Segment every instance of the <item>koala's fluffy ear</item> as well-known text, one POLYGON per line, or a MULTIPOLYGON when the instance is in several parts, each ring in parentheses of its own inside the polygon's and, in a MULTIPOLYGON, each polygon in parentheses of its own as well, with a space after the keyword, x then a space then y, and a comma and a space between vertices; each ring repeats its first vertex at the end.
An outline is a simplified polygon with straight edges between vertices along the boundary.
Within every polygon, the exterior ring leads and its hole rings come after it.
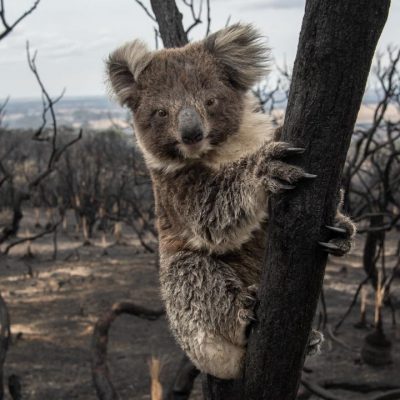
POLYGON ((211 34, 204 41, 204 47, 215 57, 217 61, 222 67, 228 78, 235 87, 246 90, 250 89, 257 81, 266 76, 268 71, 269 49, 265 43, 265 39, 251 24, 236 24, 211 34))
POLYGON ((137 82, 140 74, 148 65, 152 58, 152 52, 150 52, 145 44, 139 40, 135 40, 135 41, 127 43, 114 51, 109 57, 107 61, 107 73, 112 92, 114 93, 121 105, 131 105, 136 103, 137 87, 137 82))

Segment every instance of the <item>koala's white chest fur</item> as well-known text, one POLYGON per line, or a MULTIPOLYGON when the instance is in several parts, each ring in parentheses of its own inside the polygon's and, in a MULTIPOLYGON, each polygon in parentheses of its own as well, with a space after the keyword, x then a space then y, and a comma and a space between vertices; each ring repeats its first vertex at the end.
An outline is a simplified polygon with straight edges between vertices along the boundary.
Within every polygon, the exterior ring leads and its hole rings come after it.
POLYGON ((273 140, 273 134, 274 130, 272 125, 271 118, 267 115, 259 111, 259 103, 255 96, 249 92, 246 96, 244 102, 244 108, 240 125, 239 131, 227 139, 216 151, 215 155, 208 165, 214 169, 219 169, 220 167, 238 160, 250 154, 254 153, 262 147, 262 145, 273 140))
MULTIPOLYGON (((271 120, 269 116, 260 112, 256 112, 259 105, 253 94, 248 93, 245 99, 245 104, 242 119, 238 133, 232 136, 222 145, 217 150, 211 161, 206 164, 216 171, 224 167, 249 155, 256 153, 264 144, 273 140, 273 131, 271 120)), ((266 198, 266 194, 264 190, 260 190, 260 182, 254 177, 249 178, 248 185, 244 186, 238 196, 242 203, 238 205, 238 210, 248 209, 247 218, 249 223, 237 227, 232 235, 220 237, 211 244, 205 241, 202 235, 195 235, 189 238, 189 242, 194 248, 201 249, 209 248, 209 251, 221 254, 229 251, 238 250, 243 244, 248 242, 252 238, 252 234, 258 229, 264 221, 267 215, 266 198)), ((229 196, 225 202, 230 201, 229 196)), ((226 204, 227 209, 230 204, 226 204)))

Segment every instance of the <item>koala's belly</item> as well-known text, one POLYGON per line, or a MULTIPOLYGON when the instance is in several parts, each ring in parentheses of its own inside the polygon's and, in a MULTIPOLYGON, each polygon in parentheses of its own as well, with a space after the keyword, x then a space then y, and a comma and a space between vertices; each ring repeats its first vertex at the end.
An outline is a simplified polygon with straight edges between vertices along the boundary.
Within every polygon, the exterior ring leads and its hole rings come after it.
MULTIPOLYGON (((246 287, 259 282, 266 240, 266 224, 264 223, 260 228, 254 231, 247 242, 243 243, 239 249, 222 253, 211 253, 215 258, 232 267, 246 287)), ((181 239, 178 235, 160 235, 160 252, 161 258, 183 251, 192 251, 195 255, 198 251, 200 254, 205 252, 192 247, 185 239, 181 239)))

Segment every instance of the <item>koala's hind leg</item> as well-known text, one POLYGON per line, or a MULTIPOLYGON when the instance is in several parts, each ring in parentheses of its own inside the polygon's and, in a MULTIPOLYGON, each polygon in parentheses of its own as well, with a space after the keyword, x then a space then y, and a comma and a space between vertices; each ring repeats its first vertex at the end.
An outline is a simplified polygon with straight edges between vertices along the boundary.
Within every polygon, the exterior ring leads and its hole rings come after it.
POLYGON ((167 257, 161 256, 160 275, 161 287, 171 328, 180 345, 187 353, 194 363, 202 372, 209 373, 219 378, 230 379, 240 376, 245 352, 246 339, 246 330, 254 317, 253 310, 255 301, 253 288, 246 288, 230 266, 213 256, 198 252, 183 251, 167 257))
POLYGON ((322 333, 316 330, 312 329, 310 333, 310 335, 306 351, 306 355, 311 356, 320 353, 320 349, 322 344, 324 340, 324 337, 322 333))
POLYGON ((343 201, 343 192, 341 189, 340 194, 340 199, 338 207, 336 213, 333 226, 326 226, 330 233, 331 237, 328 242, 319 242, 319 243, 325 251, 335 256, 342 256, 349 252, 351 249, 353 241, 356 231, 356 227, 350 218, 341 213, 340 209, 342 205, 343 201))

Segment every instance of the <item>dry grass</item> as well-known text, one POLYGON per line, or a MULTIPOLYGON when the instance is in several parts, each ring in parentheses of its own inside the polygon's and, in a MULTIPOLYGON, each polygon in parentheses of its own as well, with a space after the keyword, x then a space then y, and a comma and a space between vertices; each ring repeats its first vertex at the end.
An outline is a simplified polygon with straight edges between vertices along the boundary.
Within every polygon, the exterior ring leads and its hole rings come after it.
POLYGON ((154 357, 151 357, 149 364, 150 368, 151 384, 151 400, 162 400, 163 395, 163 391, 162 386, 160 382, 161 362, 160 360, 154 357))

